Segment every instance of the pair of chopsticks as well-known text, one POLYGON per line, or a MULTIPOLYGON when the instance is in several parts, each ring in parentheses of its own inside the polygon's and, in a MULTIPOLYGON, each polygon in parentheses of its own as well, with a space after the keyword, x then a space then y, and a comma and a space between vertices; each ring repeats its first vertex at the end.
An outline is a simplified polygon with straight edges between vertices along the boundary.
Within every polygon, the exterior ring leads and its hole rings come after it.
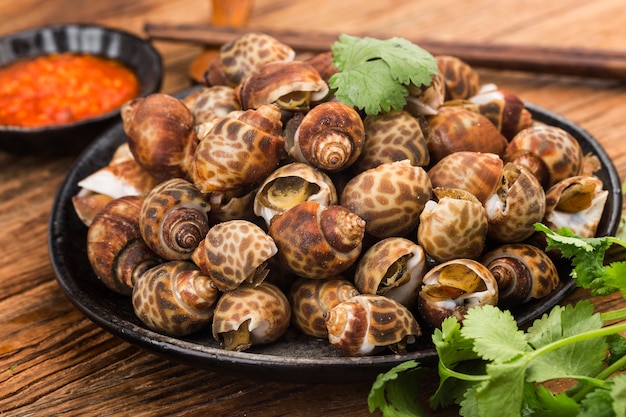
MULTIPOLYGON (((448 42, 425 39, 407 39, 435 55, 453 55, 476 67, 596 78, 626 81, 626 52, 573 48, 546 47, 526 45, 511 45, 483 44, 460 42, 448 42)), ((261 32, 271 36, 299 51, 316 52, 328 51, 333 42, 337 40, 339 34, 318 32, 316 33, 264 28, 239 28, 205 25, 179 25, 147 23, 144 28, 150 39, 193 42, 209 46, 218 47, 248 32, 261 32)), ((385 40, 392 36, 386 35, 367 35, 385 40)))

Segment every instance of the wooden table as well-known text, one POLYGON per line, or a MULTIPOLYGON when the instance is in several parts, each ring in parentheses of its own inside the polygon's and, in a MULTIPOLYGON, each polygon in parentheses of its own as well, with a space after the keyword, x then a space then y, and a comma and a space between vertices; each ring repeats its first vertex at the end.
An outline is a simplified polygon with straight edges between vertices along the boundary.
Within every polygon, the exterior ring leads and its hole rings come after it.
MULTIPOLYGON (((107 333, 85 318, 64 295, 56 281, 47 250, 47 224, 53 199, 74 157, 18 156, 0 152, 0 363, 0 414, 8 416, 45 415, 143 415, 272 416, 368 416, 366 399, 372 380, 349 384, 312 385, 265 382, 215 373, 171 362, 141 350, 107 333)), ((626 20, 621 0, 539 0, 494 2, 489 0, 419 2, 343 0, 255 0, 249 25, 291 29, 328 30, 338 32, 384 32, 402 36, 420 36, 434 39, 615 49, 623 48, 626 20)), ((622 178, 626 175, 626 85, 622 82, 480 69, 484 81, 492 81, 532 102, 569 118, 596 137, 612 157, 622 178)), ((95 22, 129 30, 143 36, 145 22, 205 23, 210 20, 209 0, 46 0, 2 1, 0 35, 43 24, 66 22, 95 22)), ((163 55, 165 66, 164 92, 173 92, 190 85, 186 69, 203 48, 196 44, 156 41, 155 45, 163 55)), ((626 306, 626 302, 618 295, 593 300, 600 310, 626 306)), ((576 291, 566 302, 587 297, 584 291, 576 291)), ((427 398, 434 386, 428 384, 420 395, 427 398)), ((435 415, 457 415, 453 408, 435 415)))

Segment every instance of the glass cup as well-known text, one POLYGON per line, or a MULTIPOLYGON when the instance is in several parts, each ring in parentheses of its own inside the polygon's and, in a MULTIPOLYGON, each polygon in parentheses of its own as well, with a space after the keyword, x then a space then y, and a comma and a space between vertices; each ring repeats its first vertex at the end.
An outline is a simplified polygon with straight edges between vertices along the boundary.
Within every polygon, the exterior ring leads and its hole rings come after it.
POLYGON ((250 15, 253 0, 212 0, 212 16, 211 20, 212 24, 222 26, 240 27, 246 24, 250 15))

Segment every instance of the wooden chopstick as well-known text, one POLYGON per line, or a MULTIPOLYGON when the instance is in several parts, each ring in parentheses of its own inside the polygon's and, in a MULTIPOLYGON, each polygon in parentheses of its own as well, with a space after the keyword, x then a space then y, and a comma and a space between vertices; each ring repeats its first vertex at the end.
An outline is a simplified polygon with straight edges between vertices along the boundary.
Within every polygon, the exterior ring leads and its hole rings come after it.
MULTIPOLYGON (((626 52, 578 48, 547 47, 527 45, 512 45, 440 41, 425 39, 414 39, 406 38, 435 55, 453 55, 476 67, 598 78, 626 81, 626 52)), ((204 25, 185 25, 146 23, 144 29, 150 39, 193 42, 217 47, 248 32, 261 32, 272 36, 296 50, 300 51, 317 52, 328 51, 333 42, 338 39, 338 33, 315 32, 302 32, 291 30, 264 28, 239 28, 204 25)), ((380 39, 388 39, 391 35, 367 34, 380 39)), ((350 34, 357 36, 366 36, 363 34, 350 34)))

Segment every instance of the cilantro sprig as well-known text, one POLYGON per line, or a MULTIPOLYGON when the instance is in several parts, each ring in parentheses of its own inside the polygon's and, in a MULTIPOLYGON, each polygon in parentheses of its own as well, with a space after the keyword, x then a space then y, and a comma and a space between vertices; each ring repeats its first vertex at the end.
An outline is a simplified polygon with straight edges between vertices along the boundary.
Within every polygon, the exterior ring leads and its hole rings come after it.
POLYGON ((357 37, 344 34, 332 45, 333 63, 340 70, 329 79, 329 86, 335 90, 335 97, 345 103, 362 110, 367 114, 375 114, 401 108, 405 107, 409 84, 418 87, 430 85, 433 75, 438 73, 437 62, 431 54, 417 45, 403 38, 395 37, 385 40, 381 40, 369 37, 357 37))
MULTIPOLYGON (((438 354, 439 389, 430 397, 429 405, 433 409, 457 404, 463 417, 501 416, 506 417, 531 416, 626 417, 626 338, 622 335, 626 330, 626 309, 594 314, 594 305, 586 299, 574 305, 556 306, 548 313, 535 320, 526 331, 520 329, 511 313, 492 306, 477 307, 469 310, 461 325, 454 316, 445 319, 440 329, 435 330, 432 338, 438 354), (545 384, 556 379, 567 379, 577 381, 576 385, 564 392, 552 393, 545 384)), ((572 277, 578 286, 589 289, 593 295, 603 295, 618 291, 626 298, 626 268, 623 261, 615 261, 605 266, 606 251, 614 245, 626 247, 626 241, 621 237, 584 238, 573 234, 568 228, 562 228, 555 232, 538 223, 536 229, 545 233, 548 245, 547 250, 558 249, 563 257, 572 261, 572 277)), ((415 376, 409 373, 421 368, 419 363, 411 360, 379 376, 372 388, 368 400, 371 411, 380 409, 385 417, 404 416, 422 417, 426 415, 420 407, 409 402, 393 403, 393 398, 408 398, 408 389, 415 396, 419 385, 414 379, 409 386, 404 384, 415 376)))

